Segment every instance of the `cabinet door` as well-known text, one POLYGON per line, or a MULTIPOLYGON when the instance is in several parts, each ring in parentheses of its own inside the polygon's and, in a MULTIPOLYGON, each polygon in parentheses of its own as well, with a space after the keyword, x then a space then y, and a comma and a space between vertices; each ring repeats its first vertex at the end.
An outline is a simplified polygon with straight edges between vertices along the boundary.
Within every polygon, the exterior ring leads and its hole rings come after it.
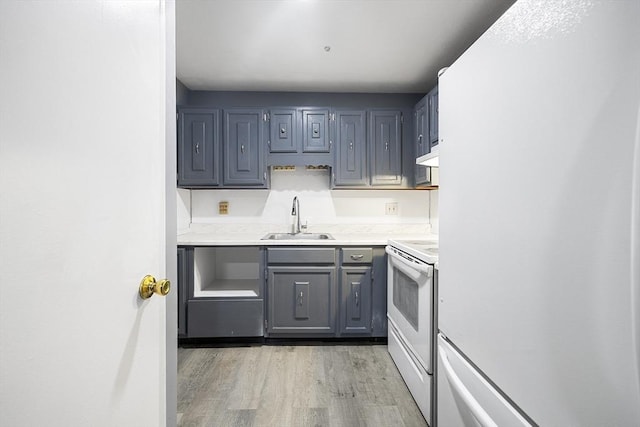
POLYGON ((272 153, 296 153, 298 150, 298 126, 297 113, 296 109, 281 109, 277 110, 271 110, 269 116, 269 151, 272 153))
POLYGON ((371 334, 372 287, 371 267, 341 267, 340 296, 341 334, 371 334))
POLYGON ((335 267, 321 267, 297 266, 295 267, 269 267, 268 289, 269 293, 268 322, 268 330, 270 334, 297 334, 301 335, 316 334, 335 334, 335 302, 336 298, 334 281, 335 267))
POLYGON ((220 129, 219 124, 219 111, 214 109, 181 109, 179 113, 178 156, 178 187, 216 186, 220 185, 220 160, 219 155, 220 151, 219 140, 220 129))
POLYGON ((225 164, 223 185, 228 186, 243 186, 262 187, 266 186, 266 178, 263 142, 263 111, 250 109, 232 109, 225 111, 224 145, 225 157, 225 164))
POLYGON ((336 113, 336 164, 334 182, 335 186, 364 186, 368 185, 368 177, 366 139, 365 112, 361 111, 340 111, 336 113))
POLYGON ((414 125, 415 133, 414 132, 416 157, 418 157, 429 153, 430 149, 428 129, 428 123, 429 117, 428 112, 427 95, 415 106, 415 121, 414 125))
POLYGON ((438 89, 437 85, 429 94, 429 138, 430 146, 432 147, 438 144, 439 138, 438 120, 439 112, 438 89))
MULTIPOLYGON (((415 155, 418 157, 429 153, 430 149, 429 135, 428 132, 428 94, 415 106, 414 113, 414 117, 415 121, 414 126, 415 155)), ((415 185, 429 183, 429 172, 427 166, 415 165, 415 185)))
POLYGON ((302 109, 303 121, 303 153, 330 153, 329 123, 329 111, 326 109, 302 109))
POLYGON ((397 111, 371 111, 369 121, 370 125, 369 142, 372 159, 371 160, 371 185, 401 185, 402 181, 402 153, 401 146, 402 142, 401 125, 401 112, 397 111))

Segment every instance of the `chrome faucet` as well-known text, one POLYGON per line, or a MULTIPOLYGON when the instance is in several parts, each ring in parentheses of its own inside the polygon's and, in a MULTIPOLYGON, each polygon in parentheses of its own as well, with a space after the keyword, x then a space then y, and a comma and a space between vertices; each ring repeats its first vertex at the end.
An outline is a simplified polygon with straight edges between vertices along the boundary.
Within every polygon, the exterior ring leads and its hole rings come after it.
POLYGON ((293 202, 291 214, 292 216, 296 215, 296 224, 293 233, 297 234, 301 232, 300 208, 299 200, 297 196, 293 197, 293 202))

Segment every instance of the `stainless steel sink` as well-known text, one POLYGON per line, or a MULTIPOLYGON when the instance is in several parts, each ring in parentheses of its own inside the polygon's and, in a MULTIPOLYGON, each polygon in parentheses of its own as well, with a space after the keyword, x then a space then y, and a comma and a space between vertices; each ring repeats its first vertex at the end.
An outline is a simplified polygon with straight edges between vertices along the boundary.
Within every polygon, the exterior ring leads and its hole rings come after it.
POLYGON ((327 233, 269 233, 260 240, 334 240, 333 236, 327 233))

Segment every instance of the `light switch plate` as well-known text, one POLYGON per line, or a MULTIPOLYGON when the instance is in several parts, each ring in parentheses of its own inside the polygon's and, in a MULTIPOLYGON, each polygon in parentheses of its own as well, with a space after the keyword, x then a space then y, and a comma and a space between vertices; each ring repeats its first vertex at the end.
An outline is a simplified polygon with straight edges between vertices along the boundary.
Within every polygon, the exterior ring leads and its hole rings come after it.
POLYGON ((226 201, 223 201, 219 202, 219 214, 222 215, 227 215, 228 213, 229 203, 226 201))

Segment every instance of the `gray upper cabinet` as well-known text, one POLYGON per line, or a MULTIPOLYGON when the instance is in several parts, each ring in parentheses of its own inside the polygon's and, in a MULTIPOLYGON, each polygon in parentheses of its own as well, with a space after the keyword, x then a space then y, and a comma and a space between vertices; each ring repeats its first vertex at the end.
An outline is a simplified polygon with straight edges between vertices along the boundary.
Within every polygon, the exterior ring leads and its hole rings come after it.
POLYGON ((331 151, 331 140, 332 130, 330 122, 329 110, 325 108, 312 108, 308 107, 286 108, 272 108, 265 117, 268 124, 268 150, 266 160, 267 166, 280 166, 291 165, 295 166, 318 165, 328 165, 333 166, 333 155, 331 151))
POLYGON ((402 127, 401 123, 402 117, 401 111, 371 111, 369 114, 369 122, 370 130, 369 134, 371 161, 371 184, 374 186, 396 186, 402 184, 402 136, 401 131, 402 127))
POLYGON ((298 141, 299 137, 298 126, 298 114, 297 109, 272 109, 269 114, 269 139, 268 144, 270 153, 297 153, 299 144, 298 141))
POLYGON ((414 111, 415 120, 414 125, 415 132, 414 132, 416 156, 417 157, 428 154, 430 150, 429 137, 429 113, 427 101, 428 96, 424 96, 416 105, 414 111))
POLYGON ((220 185, 220 146, 219 142, 220 130, 219 109, 201 109, 192 108, 179 110, 178 155, 178 187, 214 187, 220 185))
POLYGON ((430 146, 432 147, 438 144, 439 138, 438 118, 439 114, 438 85, 431 90, 428 95, 429 113, 429 138, 430 146))
MULTIPOLYGON (((418 157, 430 153, 429 131, 428 120, 429 120, 428 95, 420 100, 414 109, 414 140, 415 156, 418 157)), ((430 180, 430 175, 427 166, 415 165, 415 185, 428 184, 430 180)))
POLYGON ((302 109, 303 125, 303 153, 329 153, 331 148, 331 144, 329 132, 329 109, 324 109, 309 108, 311 109, 302 109))
POLYGON ((224 175, 223 182, 224 186, 261 187, 267 187, 267 175, 265 169, 263 125, 264 112, 260 109, 244 109, 238 108, 225 110, 224 129, 224 175))
POLYGON ((367 186, 369 183, 369 178, 367 161, 366 126, 366 115, 364 111, 337 111, 335 114, 335 129, 337 149, 336 150, 336 158, 334 170, 334 186, 367 186))

